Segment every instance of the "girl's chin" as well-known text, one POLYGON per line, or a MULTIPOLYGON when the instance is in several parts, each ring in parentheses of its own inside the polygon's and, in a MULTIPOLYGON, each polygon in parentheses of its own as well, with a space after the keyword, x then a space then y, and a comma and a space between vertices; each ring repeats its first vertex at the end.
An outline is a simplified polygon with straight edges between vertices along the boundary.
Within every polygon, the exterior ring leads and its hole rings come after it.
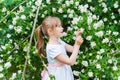
POLYGON ((64 36, 65 35, 61 35, 59 36, 60 38, 64 36))

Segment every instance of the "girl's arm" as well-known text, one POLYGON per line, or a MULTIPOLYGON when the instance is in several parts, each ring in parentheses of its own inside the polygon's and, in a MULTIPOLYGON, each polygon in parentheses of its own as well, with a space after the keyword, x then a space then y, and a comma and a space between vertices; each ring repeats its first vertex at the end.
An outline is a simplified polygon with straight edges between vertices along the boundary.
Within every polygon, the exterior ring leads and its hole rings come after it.
POLYGON ((65 45, 66 51, 72 53, 73 51, 74 46, 72 46, 66 43, 65 45))
POLYGON ((83 41, 81 36, 77 36, 73 49, 73 51, 70 57, 68 57, 68 56, 63 54, 59 54, 59 55, 55 57, 55 59, 65 64, 72 65, 74 65, 76 61, 77 56, 79 51, 80 45, 81 45, 83 41))
MULTIPOLYGON (((66 43, 65 45, 66 51, 72 53, 74 48, 75 47, 66 43)), ((76 37, 82 34, 82 33, 79 29, 76 33, 76 37)))

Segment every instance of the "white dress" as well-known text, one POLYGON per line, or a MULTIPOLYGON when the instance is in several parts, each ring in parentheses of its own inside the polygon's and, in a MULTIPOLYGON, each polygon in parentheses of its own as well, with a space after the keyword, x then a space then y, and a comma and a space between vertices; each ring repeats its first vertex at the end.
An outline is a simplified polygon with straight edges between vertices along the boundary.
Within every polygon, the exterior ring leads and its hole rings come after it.
MULTIPOLYGON (((47 56, 48 64, 53 65, 57 63, 58 63, 60 62, 56 60, 55 57, 60 54, 68 55, 66 54, 65 45, 67 43, 63 42, 60 38, 59 41, 61 44, 47 44, 46 49, 47 56)), ((56 66, 48 67, 48 72, 53 75, 55 76, 55 80, 74 80, 74 79, 71 67, 69 65, 65 64, 64 65, 55 67, 56 66)), ((50 80, 50 79, 47 72, 45 72, 43 77, 45 77, 41 80, 50 80)))

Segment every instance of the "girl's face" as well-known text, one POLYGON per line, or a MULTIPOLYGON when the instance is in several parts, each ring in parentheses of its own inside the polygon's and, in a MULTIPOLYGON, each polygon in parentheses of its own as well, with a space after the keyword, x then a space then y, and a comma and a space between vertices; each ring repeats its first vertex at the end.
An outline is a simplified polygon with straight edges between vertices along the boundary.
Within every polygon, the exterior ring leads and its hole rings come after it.
POLYGON ((60 24, 60 26, 55 27, 54 34, 57 38, 59 38, 63 36, 63 28, 60 24))
POLYGON ((49 36, 49 37, 53 36, 57 38, 59 38, 63 36, 63 27, 61 25, 61 21, 57 18, 52 18, 51 20, 51 24, 54 24, 54 27, 53 25, 49 28, 47 32, 49 36))

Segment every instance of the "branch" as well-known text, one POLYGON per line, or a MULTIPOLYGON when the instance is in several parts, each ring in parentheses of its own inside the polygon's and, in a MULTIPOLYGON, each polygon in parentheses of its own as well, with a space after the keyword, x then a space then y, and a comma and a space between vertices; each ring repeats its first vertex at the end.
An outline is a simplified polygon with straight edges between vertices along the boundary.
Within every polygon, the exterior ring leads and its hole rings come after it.
MULTIPOLYGON (((28 45, 27 57, 30 57, 30 53, 29 55, 31 45, 34 32, 37 20, 40 7, 40 4, 37 9, 36 16, 35 18, 33 27, 31 35, 29 44, 28 45)), ((22 76, 22 80, 25 80, 25 73, 28 60, 28 58, 26 58, 23 71, 22 76)))
POLYGON ((12 12, 17 9, 20 5, 24 4, 27 0, 26 0, 22 2, 17 6, 15 7, 3 18, 0 22, 0 23, 7 17, 11 14, 9 13, 12 12))
MULTIPOLYGON (((22 43, 27 40, 30 36, 29 34, 29 36, 25 38, 22 42, 22 43)), ((11 53, 17 48, 15 47, 9 52, 11 53)))

